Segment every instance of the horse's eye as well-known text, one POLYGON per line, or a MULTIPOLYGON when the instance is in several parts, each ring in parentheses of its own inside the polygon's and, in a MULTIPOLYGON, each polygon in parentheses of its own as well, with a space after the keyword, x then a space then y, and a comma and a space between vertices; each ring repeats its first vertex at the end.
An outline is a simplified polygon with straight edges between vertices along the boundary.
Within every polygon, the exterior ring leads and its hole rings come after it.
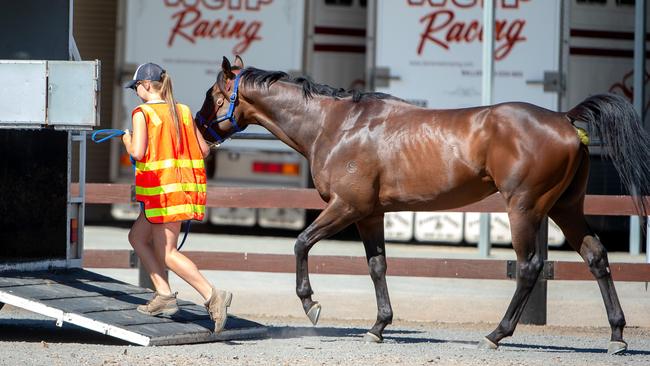
POLYGON ((218 98, 216 101, 217 106, 222 106, 224 102, 223 98, 218 98))

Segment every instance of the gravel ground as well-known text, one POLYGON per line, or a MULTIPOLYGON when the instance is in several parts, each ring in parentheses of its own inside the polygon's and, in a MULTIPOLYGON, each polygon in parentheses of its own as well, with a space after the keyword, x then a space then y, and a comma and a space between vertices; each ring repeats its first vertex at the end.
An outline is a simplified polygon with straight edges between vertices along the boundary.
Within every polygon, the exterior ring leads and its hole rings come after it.
MULTIPOLYGON (((388 277, 395 318, 394 324, 386 328, 384 344, 365 344, 362 338, 376 315, 374 289, 368 276, 311 275, 316 298, 324 307, 318 327, 312 327, 303 312, 295 293, 295 274, 289 273, 239 272, 235 271, 202 271, 210 281, 234 293, 235 299, 230 309, 234 314, 267 325, 269 338, 204 344, 156 347, 140 347, 66 324, 62 329, 56 327, 53 320, 8 305, 0 311, 0 365, 312 365, 610 365, 650 365, 650 294, 644 283, 617 282, 617 288, 629 326, 624 333, 631 350, 624 356, 609 356, 606 352, 610 332, 598 287, 595 281, 550 281, 548 299, 548 326, 541 327, 520 325, 512 338, 506 339, 497 351, 476 350, 477 342, 492 330, 505 311, 514 291, 514 281, 506 281, 388 277)), ((262 249, 269 253, 292 254, 293 240, 208 235, 192 233, 191 250, 214 250, 240 252, 255 252, 262 249)), ((467 248, 395 245, 389 251, 392 256, 465 258, 475 254, 467 248)), ((125 229, 97 228, 93 231, 86 227, 87 249, 128 249, 125 229)), ((314 254, 363 255, 362 245, 333 242, 314 247, 314 254)), ((139 282, 136 269, 90 269, 101 274, 133 284, 139 282)), ((201 297, 186 284, 171 274, 171 285, 182 299, 201 303, 201 297)), ((514 254, 510 251, 494 249, 495 258, 508 259, 514 254)), ((550 252, 554 260, 565 260, 565 252, 550 252)), ((639 261, 645 258, 625 256, 617 260, 622 262, 639 261)))
POLYGON ((608 356, 606 352, 609 330, 603 327, 519 326, 514 336, 504 341, 497 351, 484 351, 476 349, 477 341, 492 329, 493 324, 441 323, 420 323, 397 321, 386 330, 384 344, 367 344, 361 340, 369 325, 366 320, 324 321, 316 327, 309 326, 307 319, 285 318, 251 318, 269 327, 268 338, 226 342, 177 346, 147 347, 132 346, 94 332, 66 325, 62 329, 55 326, 53 320, 6 305, 0 313, 0 365, 269 365, 482 365, 650 365, 650 329, 633 327, 626 330, 626 338, 630 344, 630 352, 620 356, 608 356))

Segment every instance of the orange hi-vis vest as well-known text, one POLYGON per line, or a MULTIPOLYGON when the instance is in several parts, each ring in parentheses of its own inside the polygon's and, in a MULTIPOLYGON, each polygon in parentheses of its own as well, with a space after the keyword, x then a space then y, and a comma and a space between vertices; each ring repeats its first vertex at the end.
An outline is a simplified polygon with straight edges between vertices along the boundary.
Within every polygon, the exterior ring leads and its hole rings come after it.
POLYGON ((205 212, 206 194, 206 176, 203 157, 194 128, 193 120, 189 107, 177 103, 177 110, 181 117, 179 121, 180 139, 176 139, 177 131, 167 103, 152 103, 139 105, 133 111, 131 116, 140 111, 144 113, 148 135, 148 143, 144 157, 135 163, 136 199, 144 204, 144 215, 150 223, 165 223, 192 219, 203 220, 205 212))

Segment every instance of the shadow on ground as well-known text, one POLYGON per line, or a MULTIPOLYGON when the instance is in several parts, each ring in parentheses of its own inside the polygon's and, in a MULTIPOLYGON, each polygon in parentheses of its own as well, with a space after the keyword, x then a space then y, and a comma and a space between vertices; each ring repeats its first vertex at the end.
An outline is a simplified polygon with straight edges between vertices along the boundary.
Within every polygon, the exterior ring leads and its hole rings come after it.
MULTIPOLYGON (((586 354, 590 353, 597 354, 607 354, 607 348, 591 348, 563 346, 542 345, 528 344, 510 343, 501 345, 500 349, 504 351, 511 351, 528 352, 532 351, 537 352, 562 353, 582 353, 586 354)), ((650 351, 636 350, 628 350, 622 354, 625 355, 650 355, 650 351)))
POLYGON ((20 319, 0 319, 0 341, 7 342, 32 342, 65 343, 97 344, 106 345, 128 345, 129 343, 116 338, 110 337, 103 334, 85 329, 65 322, 62 327, 57 327, 54 320, 20 319))
MULTIPOLYGON (((7 342, 77 343, 82 344, 113 345, 121 346, 130 344, 121 340, 66 323, 61 327, 57 327, 54 320, 28 319, 0 319, 0 341, 7 342)), ((278 339, 299 339, 305 337, 320 337, 322 342, 334 342, 339 341, 362 342, 367 329, 340 327, 306 327, 284 326, 268 326, 267 338, 278 339)), ((442 344, 457 345, 463 348, 477 348, 478 341, 440 339, 425 336, 425 331, 401 329, 391 329, 384 332, 385 337, 384 342, 388 345, 400 345, 434 343, 442 344)), ((546 352, 551 353, 606 354, 606 348, 596 348, 513 343, 504 342, 496 352, 546 352)), ((650 356, 650 351, 630 349, 624 355, 633 355, 650 356)), ((251 341, 258 342, 259 338, 248 340, 226 341, 227 345, 245 345, 251 341)))

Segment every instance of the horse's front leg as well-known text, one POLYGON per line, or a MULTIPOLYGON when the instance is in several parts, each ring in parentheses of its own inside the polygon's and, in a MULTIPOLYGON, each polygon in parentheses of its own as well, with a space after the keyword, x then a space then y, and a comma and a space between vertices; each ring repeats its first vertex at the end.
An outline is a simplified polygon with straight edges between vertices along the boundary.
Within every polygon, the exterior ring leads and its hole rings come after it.
POLYGON ((308 317, 314 325, 318 323, 321 307, 316 301, 313 301, 311 296, 313 293, 309 278, 308 267, 308 254, 313 245, 319 241, 335 234, 350 224, 357 220, 359 216, 358 211, 337 196, 333 196, 328 205, 314 221, 298 237, 294 249, 296 260, 296 292, 302 303, 303 308, 308 317))
POLYGON ((376 322, 372 328, 364 337, 365 341, 376 342, 381 342, 383 338, 382 334, 385 327, 392 322, 393 315, 385 276, 387 268, 385 252, 384 229, 384 214, 365 218, 356 224, 365 248, 370 275, 374 285, 378 310, 376 322))

